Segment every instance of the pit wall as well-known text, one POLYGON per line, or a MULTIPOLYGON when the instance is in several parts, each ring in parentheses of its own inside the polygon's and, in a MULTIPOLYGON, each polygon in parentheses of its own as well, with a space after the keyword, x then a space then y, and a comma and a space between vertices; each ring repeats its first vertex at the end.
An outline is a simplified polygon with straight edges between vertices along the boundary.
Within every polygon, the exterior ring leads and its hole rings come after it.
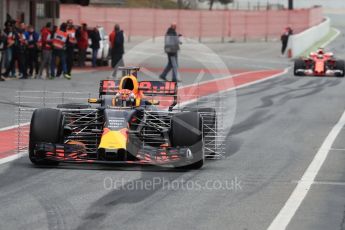
POLYGON ((323 22, 304 31, 291 36, 290 35, 289 42, 286 54, 289 58, 294 58, 298 57, 305 51, 311 47, 317 42, 319 41, 327 35, 330 31, 330 19, 326 18, 323 22))

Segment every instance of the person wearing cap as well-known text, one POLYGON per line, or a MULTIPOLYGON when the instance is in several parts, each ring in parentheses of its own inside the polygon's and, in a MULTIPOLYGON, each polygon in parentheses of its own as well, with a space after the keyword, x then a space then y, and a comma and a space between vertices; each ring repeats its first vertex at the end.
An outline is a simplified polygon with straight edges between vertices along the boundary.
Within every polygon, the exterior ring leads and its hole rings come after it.
POLYGON ((25 24, 20 23, 16 23, 21 26, 19 27, 10 29, 10 32, 7 37, 7 47, 11 49, 12 57, 8 67, 7 65, 6 71, 3 76, 7 77, 8 76, 10 72, 12 72, 12 76, 15 77, 16 64, 18 65, 19 69, 20 78, 18 79, 27 79, 26 66, 26 54, 27 42, 24 35, 25 29, 25 24))
POLYGON ((163 80, 166 80, 166 77, 169 72, 172 71, 172 81, 177 82, 181 81, 180 80, 178 74, 178 52, 180 49, 180 43, 179 36, 176 31, 176 23, 172 23, 170 27, 168 29, 165 35, 165 44, 164 49, 167 54, 168 60, 168 62, 164 70, 159 77, 163 80))
POLYGON ((124 54, 124 36, 123 32, 120 28, 119 24, 116 24, 113 31, 109 36, 109 39, 111 47, 111 60, 112 58, 111 65, 113 69, 114 69, 111 75, 111 77, 116 78, 117 76, 117 71, 120 66, 124 66, 123 56, 124 54))
POLYGON ((34 29, 32 25, 29 25, 27 31, 25 32, 24 33, 25 38, 28 44, 27 43, 26 60, 26 66, 28 70, 29 76, 33 77, 33 78, 37 77, 39 69, 38 56, 38 50, 37 43, 39 39, 39 35, 34 29), (36 76, 32 75, 34 74, 34 68, 36 76))
POLYGON ((79 33, 79 38, 77 42, 79 53, 78 52, 79 57, 78 62, 79 66, 81 67, 85 66, 86 55, 86 51, 89 45, 88 43, 89 38, 87 29, 87 25, 86 23, 82 23, 82 26, 79 33))
POLYGON ((67 73, 66 56, 65 49, 66 51, 66 43, 68 38, 67 29, 67 25, 66 23, 62 23, 59 29, 55 32, 54 37, 52 43, 54 49, 53 50, 52 60, 51 65, 51 78, 55 78, 56 61, 58 57, 60 61, 61 62, 62 68, 64 75, 65 78, 70 80, 71 76, 67 73))
POLYGON ((46 68, 46 78, 49 78, 50 74, 50 72, 49 70, 52 58, 52 39, 51 24, 49 21, 44 28, 42 28, 40 37, 38 42, 38 46, 42 49, 41 64, 39 70, 38 78, 42 79, 43 77, 42 78, 43 69, 46 68))

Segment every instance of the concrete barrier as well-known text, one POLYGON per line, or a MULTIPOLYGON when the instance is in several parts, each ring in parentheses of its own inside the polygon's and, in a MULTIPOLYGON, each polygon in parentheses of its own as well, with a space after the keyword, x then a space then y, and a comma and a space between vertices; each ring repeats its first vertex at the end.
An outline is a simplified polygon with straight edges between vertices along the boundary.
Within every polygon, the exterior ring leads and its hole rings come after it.
POLYGON ((286 55, 291 58, 294 58, 299 56, 305 51, 328 34, 330 30, 330 19, 326 18, 323 22, 304 31, 300 33, 290 36, 287 50, 286 55))

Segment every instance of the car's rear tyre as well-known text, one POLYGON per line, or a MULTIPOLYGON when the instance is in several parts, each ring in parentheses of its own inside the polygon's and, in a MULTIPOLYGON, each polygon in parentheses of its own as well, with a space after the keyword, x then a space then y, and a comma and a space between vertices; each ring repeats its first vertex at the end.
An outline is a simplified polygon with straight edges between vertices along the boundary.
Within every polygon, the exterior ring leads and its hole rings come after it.
POLYGON ((300 69, 306 69, 306 65, 304 60, 300 59, 298 59, 294 61, 294 76, 302 76, 306 75, 300 72, 297 71, 300 69))
POLYGON ((38 165, 58 165, 60 162, 45 159, 39 154, 35 153, 35 145, 38 143, 63 143, 63 113, 59 110, 47 108, 42 108, 35 110, 32 116, 30 127, 29 148, 29 158, 33 164, 38 165))
POLYGON ((198 112, 193 111, 191 112, 182 112, 173 116, 172 118, 171 125, 170 137, 171 143, 173 147, 183 147, 188 148, 191 153, 192 153, 193 157, 190 161, 182 163, 174 166, 178 168, 191 170, 189 169, 199 169, 203 166, 204 162, 204 156, 202 138, 202 127, 201 118, 198 112))
POLYGON ((340 74, 335 75, 338 77, 344 77, 345 75, 345 61, 343 60, 337 60, 336 63, 335 68, 336 70, 340 70, 344 73, 340 74))

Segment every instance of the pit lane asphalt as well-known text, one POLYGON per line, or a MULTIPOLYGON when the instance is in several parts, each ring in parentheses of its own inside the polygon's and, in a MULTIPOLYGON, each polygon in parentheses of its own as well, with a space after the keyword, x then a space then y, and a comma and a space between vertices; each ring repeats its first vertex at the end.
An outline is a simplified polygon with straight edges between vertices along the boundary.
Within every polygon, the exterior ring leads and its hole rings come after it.
MULTIPOLYGON (((90 167, 69 165, 63 165, 57 168, 34 168, 25 157, 0 166, 0 200, 2 207, 0 211, 0 229, 247 229, 266 229, 285 203, 328 133, 344 111, 345 105, 344 79, 334 78, 316 78, 306 77, 296 78, 289 73, 280 77, 237 90, 237 106, 236 117, 227 141, 226 159, 217 161, 208 161, 202 170, 184 172, 151 167, 118 167, 94 166, 90 167), (206 185, 209 181, 234 184, 226 189, 198 189, 192 186, 197 184, 206 185), (154 187, 131 189, 130 185, 154 182, 161 182, 154 187), (110 188, 111 182, 121 183, 115 188, 110 188)), ((288 229, 344 229, 345 183, 344 167, 345 163, 344 150, 331 151, 317 178, 318 183, 314 185, 290 224, 288 229)), ((265 44, 260 47, 241 44, 233 45, 240 48, 227 50, 219 44, 211 47, 223 55, 230 55, 225 59, 229 68, 239 67, 255 69, 249 59, 246 63, 230 56, 241 56, 246 58, 267 57, 258 64, 271 68, 286 67, 292 63, 283 60, 277 65, 279 44, 275 43, 265 44)), ((75 76, 71 82, 61 80, 45 82, 39 85, 30 80, 18 82, 14 81, 6 82, 6 87, 1 84, 1 93, 6 92, 6 100, 10 101, 13 89, 80 89, 95 91, 94 87, 101 74, 75 76)), ((332 148, 344 149, 343 139, 345 134, 343 131, 332 148)), ((340 36, 330 47, 338 51, 342 45, 344 37, 340 36)), ((1 116, 5 116, 4 110, 14 108, 1 105, 1 116)))

